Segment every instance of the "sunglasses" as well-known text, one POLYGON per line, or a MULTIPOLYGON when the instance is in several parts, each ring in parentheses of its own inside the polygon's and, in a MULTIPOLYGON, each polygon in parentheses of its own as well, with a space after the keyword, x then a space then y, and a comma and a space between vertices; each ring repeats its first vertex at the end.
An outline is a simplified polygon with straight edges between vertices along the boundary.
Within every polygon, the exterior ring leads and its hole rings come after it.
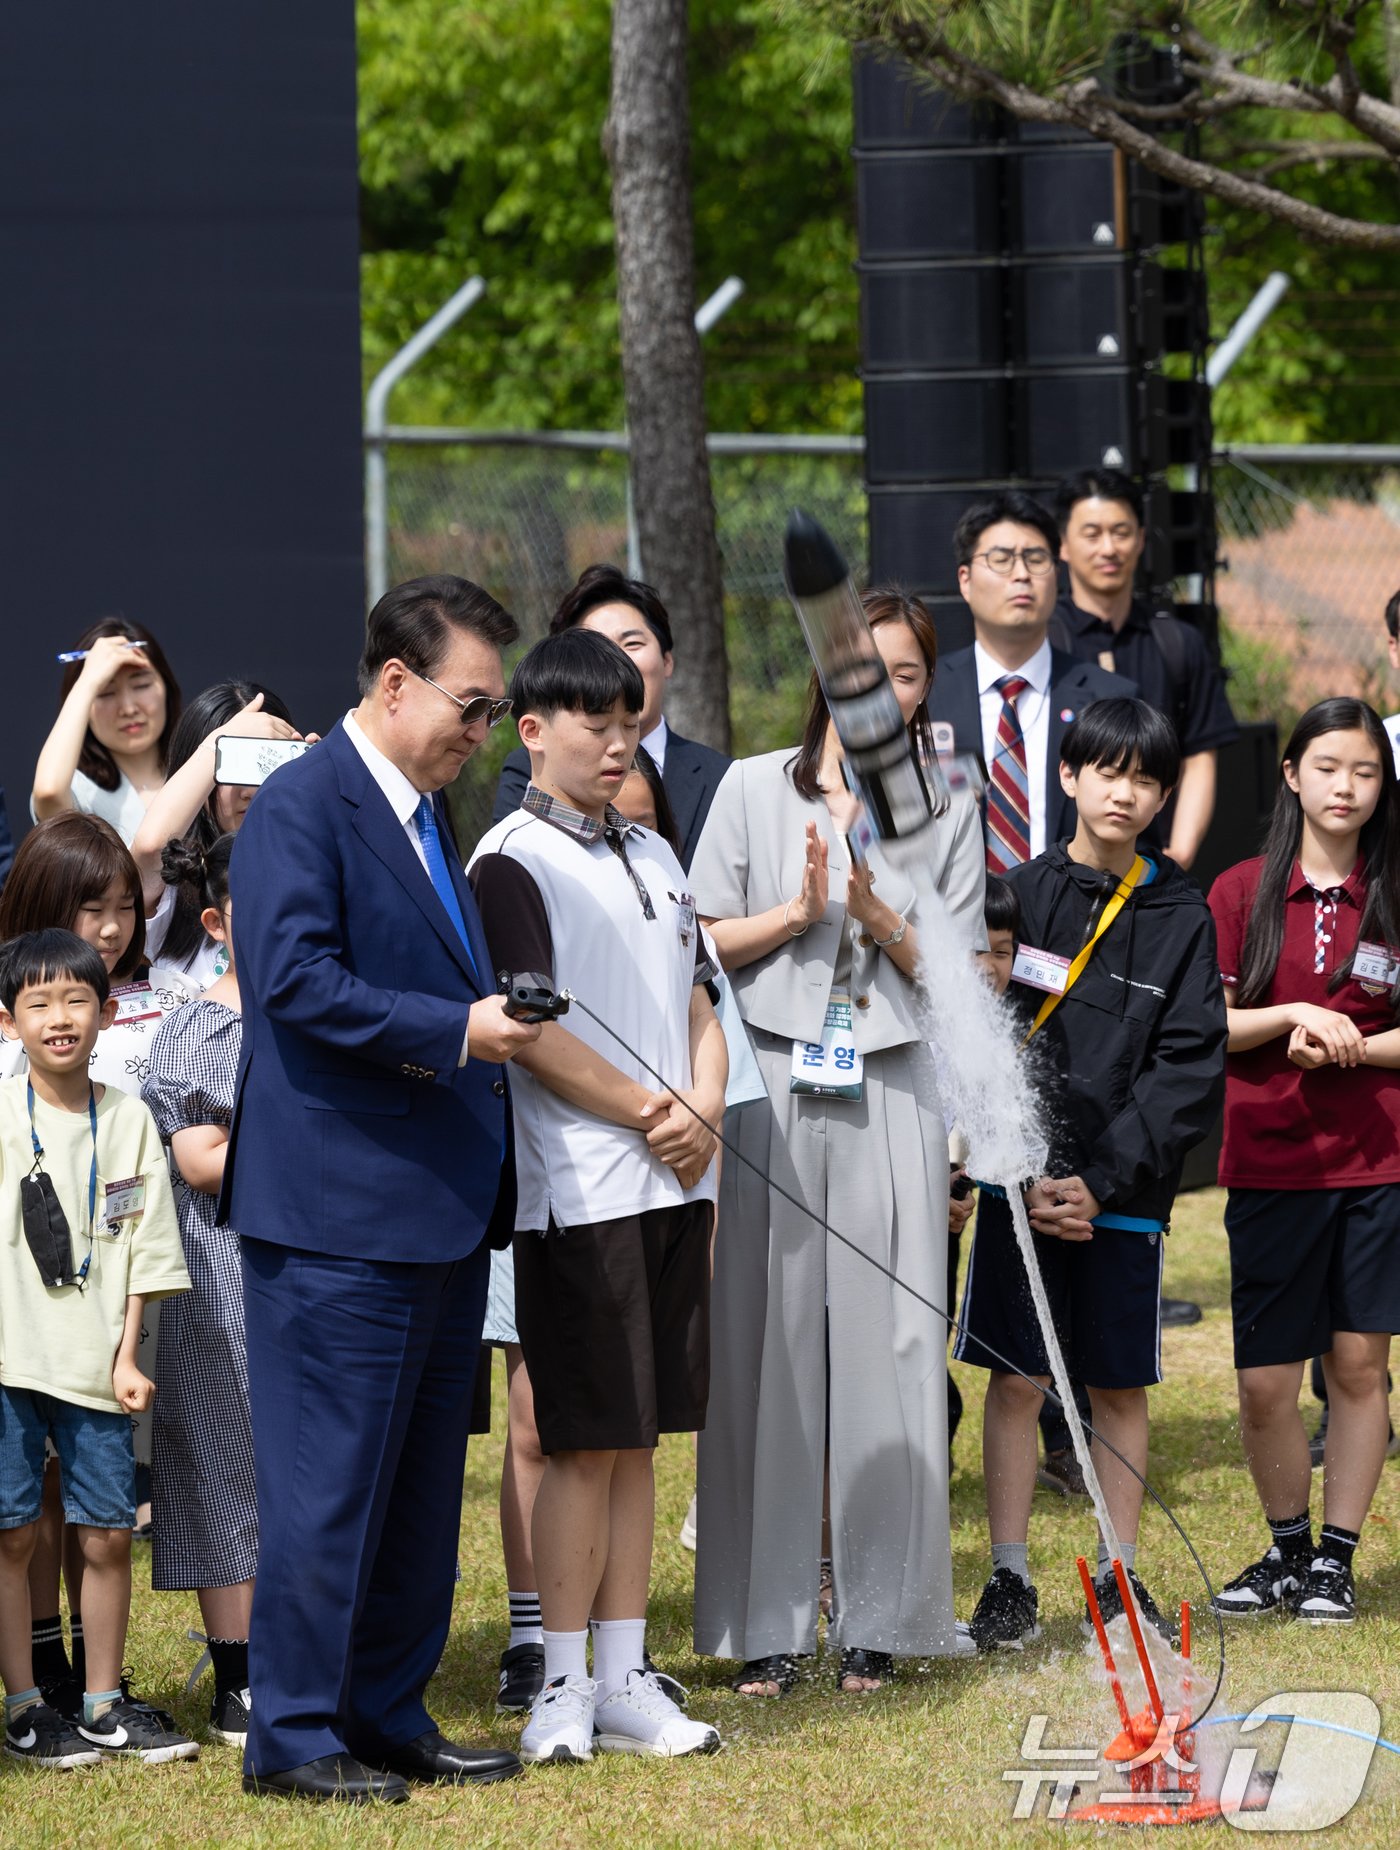
POLYGON ((458 708, 463 727, 468 728, 485 719, 489 730, 495 727, 511 713, 513 703, 509 697, 495 699, 486 695, 477 695, 464 699, 453 694, 429 677, 415 670, 409 669, 413 674, 450 700, 458 708))

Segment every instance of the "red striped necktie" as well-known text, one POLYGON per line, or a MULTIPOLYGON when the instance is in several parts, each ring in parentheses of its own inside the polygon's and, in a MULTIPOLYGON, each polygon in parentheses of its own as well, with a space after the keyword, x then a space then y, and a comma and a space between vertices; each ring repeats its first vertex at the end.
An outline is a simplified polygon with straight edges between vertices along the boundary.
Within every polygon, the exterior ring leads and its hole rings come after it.
POLYGON ((1030 683, 1018 675, 1006 675, 993 684, 1002 697, 986 804, 986 854, 988 871, 1002 875, 1010 868, 1030 859, 1030 819, 1026 744, 1015 704, 1030 683))

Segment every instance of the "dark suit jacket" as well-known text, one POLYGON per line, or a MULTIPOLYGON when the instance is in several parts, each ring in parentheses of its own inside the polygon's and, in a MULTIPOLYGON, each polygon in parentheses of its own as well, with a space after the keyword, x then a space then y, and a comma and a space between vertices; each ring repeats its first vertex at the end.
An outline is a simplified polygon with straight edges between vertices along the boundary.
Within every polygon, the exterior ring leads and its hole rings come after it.
MULTIPOLYGON (((1052 648, 1046 776, 1046 846, 1073 835, 1077 823, 1074 803, 1062 790, 1059 777, 1060 746, 1070 721, 1095 699, 1137 696, 1137 684, 1052 648)), ((952 723, 956 750, 985 761, 974 649, 970 646, 940 658, 927 702, 931 719, 952 723)))
MULTIPOLYGON (((685 738, 669 728, 662 780, 676 820, 680 843, 679 859, 688 872, 712 799, 732 760, 715 750, 685 738)), ((518 810, 529 781, 529 756, 523 745, 510 753, 502 765, 492 817, 493 825, 518 810)))
POLYGON ((220 1209, 241 1233, 276 1244, 373 1261, 440 1263, 464 1258, 486 1237, 500 1196, 499 1222, 514 1219, 514 1166, 509 1137, 509 1097, 502 1067, 473 1059, 457 1066, 470 1005, 495 989, 491 961, 474 900, 454 855, 446 856, 472 947, 471 960, 401 826, 340 723, 325 741, 269 778, 248 810, 231 859, 231 888, 240 922, 237 955, 243 1013, 242 1050, 220 1209))

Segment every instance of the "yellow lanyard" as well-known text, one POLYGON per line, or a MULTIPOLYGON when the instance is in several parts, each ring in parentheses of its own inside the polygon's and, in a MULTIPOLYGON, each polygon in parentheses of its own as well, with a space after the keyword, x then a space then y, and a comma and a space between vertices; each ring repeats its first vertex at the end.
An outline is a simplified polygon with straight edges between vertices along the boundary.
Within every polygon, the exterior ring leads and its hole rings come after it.
POLYGON ((1093 935, 1070 964, 1063 991, 1046 995, 1023 1041, 1023 1047, 1038 1032, 1081 975, 1097 945, 1121 911, 1132 891, 1147 871, 1147 861, 1139 855, 1105 907, 1093 935))

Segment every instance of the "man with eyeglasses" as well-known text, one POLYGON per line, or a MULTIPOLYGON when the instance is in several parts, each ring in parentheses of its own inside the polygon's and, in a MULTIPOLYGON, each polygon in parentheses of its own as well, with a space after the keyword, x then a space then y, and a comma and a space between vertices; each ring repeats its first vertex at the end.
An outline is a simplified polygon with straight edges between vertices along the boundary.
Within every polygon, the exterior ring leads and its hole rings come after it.
POLYGON ((462 578, 436 575, 395 586, 371 611, 359 674, 360 702, 315 749, 270 777, 241 829, 231 865, 243 1023, 242 1055, 220 1209, 240 1234, 261 1552, 249 1647, 252 1708, 243 1786, 252 1793, 359 1803, 407 1799, 410 1783, 492 1783, 522 1770, 514 1753, 464 1747, 443 1738, 422 1700, 447 1638, 454 1583, 464 1461, 492 1244, 508 1244, 515 1220, 515 1171, 505 1064, 541 1030, 509 1018, 440 793, 507 710, 500 653, 518 634, 514 621, 491 596, 462 578))
POLYGON ((1095 699, 1137 694, 1136 683, 1052 648, 1047 633, 1057 594, 1058 531, 1051 514, 1028 494, 1006 490, 969 509, 953 535, 960 590, 973 615, 974 644, 940 659, 929 699, 930 717, 952 725, 955 751, 977 755, 987 769, 986 830, 988 870, 999 875, 1073 834, 1076 818, 1072 800, 1063 791, 1058 774, 1060 743, 1071 721, 1095 699))

